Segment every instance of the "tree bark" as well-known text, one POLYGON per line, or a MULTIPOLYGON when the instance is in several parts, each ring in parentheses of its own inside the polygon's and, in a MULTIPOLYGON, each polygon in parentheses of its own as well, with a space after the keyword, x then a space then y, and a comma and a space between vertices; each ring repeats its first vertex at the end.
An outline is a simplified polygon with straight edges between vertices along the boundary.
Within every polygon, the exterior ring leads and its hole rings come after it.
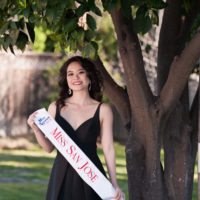
POLYGON ((149 86, 146 78, 141 51, 137 35, 133 32, 132 19, 126 19, 123 15, 120 10, 114 9, 111 14, 117 35, 120 54, 124 68, 128 93, 130 98, 131 110, 131 132, 126 146, 127 166, 129 181, 129 200, 143 199, 154 200, 158 199, 160 200, 168 199, 165 195, 165 187, 163 183, 163 171, 160 162, 160 150, 161 146, 160 133, 160 125, 161 116, 159 112, 157 112, 157 105, 154 103, 155 99, 149 86))
MULTIPOLYGON (((177 56, 180 52, 181 47, 173 44, 177 38, 172 38, 174 34, 179 37, 181 34, 179 26, 173 24, 174 28, 170 34, 165 33, 167 38, 172 37, 170 50, 168 47, 168 55, 162 52, 159 59, 165 59, 160 68, 159 74, 160 78, 159 83, 159 88, 160 96, 154 97, 148 84, 144 70, 143 60, 137 35, 134 33, 132 19, 128 19, 124 17, 120 10, 114 9, 111 14, 118 40, 119 50, 123 65, 126 79, 128 93, 130 102, 131 114, 131 124, 130 135, 126 147, 127 170, 128 174, 129 192, 129 200, 172 200, 179 199, 188 200, 191 194, 188 189, 191 180, 189 176, 193 173, 191 170, 193 163, 193 157, 191 154, 191 148, 192 144, 191 137, 192 131, 191 122, 189 116, 189 109, 187 80, 200 53, 200 33, 197 33, 195 37, 189 42, 188 46, 184 49, 179 57, 177 56), (160 152, 162 144, 162 136, 164 137, 165 163, 165 170, 160 163, 160 152), (180 163, 182 167, 180 170, 180 163)), ((177 19, 177 23, 181 26, 181 22, 180 13, 175 13, 174 11, 181 6, 181 2, 176 0, 176 5, 172 5, 173 1, 170 1, 173 9, 173 17, 177 19)))
MULTIPOLYGON (((161 102, 164 102, 163 108, 168 112, 169 119, 166 117, 167 122, 163 131, 163 136, 165 156, 165 179, 169 196, 169 199, 192 199, 192 191, 194 167, 195 156, 197 151, 196 140, 194 132, 191 128, 197 125, 191 125, 191 120, 189 116, 189 102, 187 82, 187 78, 192 70, 194 64, 185 63, 184 58, 185 55, 189 56, 192 55, 191 50, 189 46, 183 51, 180 58, 174 56, 179 55, 184 47, 186 40, 188 39, 191 27, 199 9, 199 2, 195 1, 191 9, 185 18, 181 17, 180 11, 181 1, 174 1, 168 0, 169 6, 165 10, 160 34, 158 58, 158 90, 161 102), (177 60, 171 65, 173 59, 177 60), (181 63, 177 61, 181 59, 181 63), (183 52, 187 51, 187 53, 183 52)), ((200 46, 196 46, 197 54, 194 60, 196 62, 199 52, 200 46)), ((192 61, 189 57, 186 59, 192 61)), ((191 40, 191 44, 193 45, 191 40)))
POLYGON ((125 128, 129 131, 130 131, 130 122, 131 118, 130 105, 129 98, 126 91, 115 82, 106 70, 100 58, 98 57, 94 62, 98 69, 100 71, 104 81, 104 91, 114 105, 118 111, 121 117, 125 128))

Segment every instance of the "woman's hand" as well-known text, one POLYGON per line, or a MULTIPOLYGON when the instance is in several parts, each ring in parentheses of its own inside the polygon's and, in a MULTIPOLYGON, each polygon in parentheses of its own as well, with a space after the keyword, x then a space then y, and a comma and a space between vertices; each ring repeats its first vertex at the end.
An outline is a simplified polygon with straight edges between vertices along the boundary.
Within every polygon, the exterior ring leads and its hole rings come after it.
POLYGON ((114 200, 125 200, 125 195, 121 190, 118 185, 115 189, 115 195, 111 198, 114 200))
POLYGON ((27 122, 31 128, 32 128, 34 132, 40 131, 36 124, 34 122, 35 117, 37 113, 38 112, 35 112, 31 114, 28 119, 27 122))
POLYGON ((38 112, 35 112, 31 114, 28 119, 27 122, 29 125, 33 130, 35 134, 37 140, 39 144, 43 149, 49 153, 51 153, 53 151, 54 147, 52 144, 40 130, 34 122, 35 117, 37 113, 38 112))

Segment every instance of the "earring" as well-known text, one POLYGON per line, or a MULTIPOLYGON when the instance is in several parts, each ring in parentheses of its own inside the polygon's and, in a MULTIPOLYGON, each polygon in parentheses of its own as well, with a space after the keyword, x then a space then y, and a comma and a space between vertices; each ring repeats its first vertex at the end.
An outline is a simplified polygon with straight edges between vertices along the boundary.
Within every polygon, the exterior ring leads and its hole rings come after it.
POLYGON ((91 89, 91 82, 90 81, 88 88, 90 92, 91 89))
POLYGON ((69 87, 68 92, 68 94, 71 95, 72 91, 69 87))

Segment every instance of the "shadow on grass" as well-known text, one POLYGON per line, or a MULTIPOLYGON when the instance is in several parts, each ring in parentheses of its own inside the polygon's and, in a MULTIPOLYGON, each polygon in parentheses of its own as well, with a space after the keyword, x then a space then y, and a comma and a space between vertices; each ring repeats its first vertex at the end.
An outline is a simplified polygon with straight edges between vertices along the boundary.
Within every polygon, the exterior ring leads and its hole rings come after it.
POLYGON ((13 182, 15 183, 0 183, 0 200, 44 200, 47 188, 47 184, 35 183, 19 183, 13 182))
POLYGON ((39 156, 35 156, 27 155, 29 156, 19 155, 4 154, 0 154, 0 160, 3 161, 11 161, 22 162, 20 161, 25 162, 34 162, 51 163, 54 158, 51 158, 46 156, 42 156, 38 157, 39 156))

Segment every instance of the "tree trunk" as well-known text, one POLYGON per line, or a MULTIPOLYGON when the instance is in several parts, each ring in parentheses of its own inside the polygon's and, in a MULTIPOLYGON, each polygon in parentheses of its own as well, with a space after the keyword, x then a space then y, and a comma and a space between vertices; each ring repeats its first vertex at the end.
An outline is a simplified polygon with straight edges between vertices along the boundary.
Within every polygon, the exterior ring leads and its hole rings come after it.
MULTIPOLYGON (((182 47, 179 46, 166 56, 162 57, 166 53, 161 52, 160 61, 162 58, 168 61, 164 62, 159 69, 159 97, 153 96, 145 77, 141 51, 139 44, 138 39, 133 30, 131 18, 126 19, 119 10, 115 9, 111 13, 112 18, 117 36, 120 54, 124 68, 130 104, 131 114, 131 119, 130 134, 126 146, 126 152, 129 192, 129 200, 187 200, 191 199, 191 176, 193 176, 195 148, 191 147, 195 145, 194 137, 191 137, 192 129, 189 108, 187 80, 198 57, 200 52, 199 41, 200 43, 200 32, 195 36, 181 54, 182 47), (165 152, 164 170, 160 161, 160 155, 162 144, 165 152), (181 55, 174 58, 177 54, 181 55), (168 60, 170 57, 170 63, 168 60)), ((172 40, 170 48, 174 49, 172 40)), ((178 29, 175 27, 174 31, 177 33, 178 29)), ((175 8, 180 7, 180 2, 175 8)), ((175 17, 178 14, 174 13, 175 17)), ((182 21, 179 19, 179 23, 182 21)))

